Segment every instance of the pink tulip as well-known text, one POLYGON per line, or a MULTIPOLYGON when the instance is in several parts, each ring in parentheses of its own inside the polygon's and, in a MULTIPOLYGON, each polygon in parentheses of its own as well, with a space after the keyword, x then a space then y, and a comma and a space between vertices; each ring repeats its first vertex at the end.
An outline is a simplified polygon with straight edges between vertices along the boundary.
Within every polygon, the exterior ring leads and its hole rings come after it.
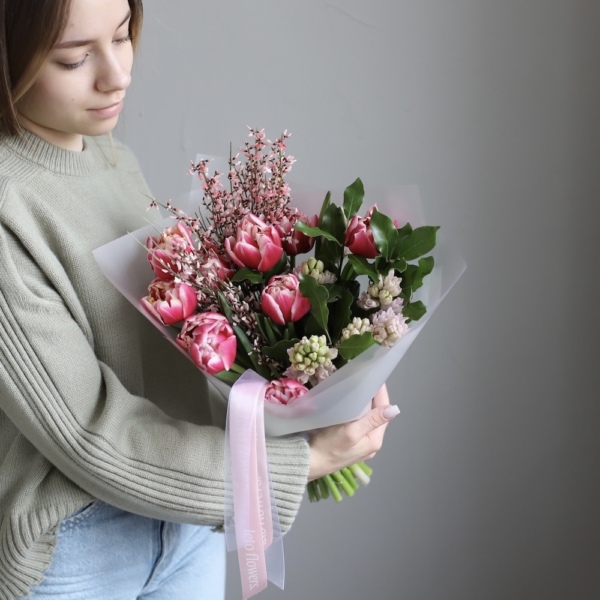
POLYGON ((284 325, 289 322, 296 322, 310 311, 311 306, 309 300, 300 294, 298 277, 294 272, 280 275, 273 276, 263 290, 261 296, 261 305, 262 311, 276 323, 280 325, 284 325))
POLYGON ((347 228, 344 243, 353 254, 367 258, 375 258, 380 254, 376 247, 370 225, 370 218, 376 206, 374 205, 369 209, 364 218, 357 215, 353 216, 350 221, 347 228))
POLYGON ((148 289, 149 295, 142 299, 142 304, 147 311, 161 322, 165 326, 173 325, 186 319, 194 313, 197 305, 197 300, 195 290, 189 285, 183 282, 168 281, 157 278, 150 285, 148 289))
MULTIPOLYGON (((275 224, 281 237, 284 250, 288 255, 293 256, 309 252, 315 244, 315 238, 308 236, 294 228, 294 222, 286 217, 275 224)), ((305 214, 300 214, 297 220, 303 222, 309 226, 317 227, 319 218, 317 214, 309 218, 305 214)))
POLYGON ((268 271, 274 267, 283 255, 283 250, 280 237, 275 227, 268 225, 250 212, 242 219, 235 237, 230 237, 225 240, 225 248, 232 261, 240 267, 246 267, 263 272, 268 271))
POLYGON ((282 379, 271 381, 268 385, 265 392, 265 401, 274 404, 286 405, 290 404, 307 392, 309 390, 303 384, 294 379, 288 378, 280 378, 282 379))
POLYGON ((164 230, 159 237, 155 238, 151 236, 147 237, 146 245, 148 252, 147 258, 157 277, 166 280, 170 280, 174 278, 174 274, 178 273, 181 269, 181 257, 193 252, 194 248, 191 232, 188 227, 181 222, 176 223, 178 224, 164 230))
POLYGON ((208 312, 193 315, 186 320, 180 333, 177 337, 178 344, 188 351, 195 365, 203 371, 209 374, 214 375, 224 370, 229 370, 235 361, 237 346, 236 338, 233 330, 226 317, 218 313, 208 312))

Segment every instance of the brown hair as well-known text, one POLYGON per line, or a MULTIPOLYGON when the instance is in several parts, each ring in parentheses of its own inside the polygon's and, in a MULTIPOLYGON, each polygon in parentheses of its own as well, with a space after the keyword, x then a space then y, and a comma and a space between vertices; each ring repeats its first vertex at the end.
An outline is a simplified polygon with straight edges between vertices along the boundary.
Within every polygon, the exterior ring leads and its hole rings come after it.
MULTIPOLYGON (((61 37, 66 26, 72 0, 0 0, 0 132, 16 136, 20 131, 15 105, 31 87, 35 82, 46 59, 61 37)), ((141 32, 143 12, 142 0, 128 0, 131 11, 130 32, 134 48, 141 32)))

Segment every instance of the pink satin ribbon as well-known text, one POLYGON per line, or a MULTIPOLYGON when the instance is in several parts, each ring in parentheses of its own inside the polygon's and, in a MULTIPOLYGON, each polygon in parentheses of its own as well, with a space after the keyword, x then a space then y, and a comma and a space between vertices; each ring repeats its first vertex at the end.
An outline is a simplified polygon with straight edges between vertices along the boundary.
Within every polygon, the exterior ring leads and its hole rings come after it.
POLYGON ((225 531, 228 551, 237 550, 244 600, 253 596, 265 589, 270 581, 282 589, 284 585, 284 563, 282 539, 272 486, 270 482, 265 439, 263 406, 265 389, 268 381, 248 369, 231 388, 228 401, 225 454, 225 480, 226 498, 225 531))

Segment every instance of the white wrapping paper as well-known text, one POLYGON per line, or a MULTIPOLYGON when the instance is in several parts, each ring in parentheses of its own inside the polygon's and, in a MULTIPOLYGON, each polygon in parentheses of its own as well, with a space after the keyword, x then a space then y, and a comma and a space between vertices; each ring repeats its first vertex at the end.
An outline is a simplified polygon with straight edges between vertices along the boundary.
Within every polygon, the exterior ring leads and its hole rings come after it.
MULTIPOLYGON (((370 407, 369 401, 388 378, 434 312, 465 270, 465 262, 452 245, 444 239, 443 227, 438 233, 437 244, 432 254, 436 260, 433 272, 424 279, 424 284, 415 296, 427 306, 427 312, 420 320, 409 324, 409 331, 390 349, 376 345, 354 359, 289 406, 264 404, 266 435, 278 436, 315 429, 356 419, 370 407)), ((173 224, 172 218, 165 218, 96 249, 94 255, 99 267, 116 288, 135 306, 175 345, 175 332, 151 318, 141 305, 140 299, 147 295, 147 288, 154 276, 147 262, 144 245, 148 235, 157 235, 163 228, 173 224)), ((386 187, 365 185, 365 200, 359 214, 364 214, 372 204, 377 204, 378 209, 400 224, 410 222, 413 227, 425 225, 417 186, 386 187)), ((297 184, 290 184, 292 189, 292 204, 308 215, 319 213, 326 192, 318 192, 297 184)), ((198 185, 194 184, 191 193, 174 201, 172 205, 191 215, 200 209, 202 195, 198 185)), ((227 402, 230 386, 213 377, 208 376, 227 402)), ((217 168, 226 175, 228 167, 225 159, 216 159, 211 163, 212 169, 217 168)), ((343 190, 332 191, 332 202, 342 205, 343 190)))

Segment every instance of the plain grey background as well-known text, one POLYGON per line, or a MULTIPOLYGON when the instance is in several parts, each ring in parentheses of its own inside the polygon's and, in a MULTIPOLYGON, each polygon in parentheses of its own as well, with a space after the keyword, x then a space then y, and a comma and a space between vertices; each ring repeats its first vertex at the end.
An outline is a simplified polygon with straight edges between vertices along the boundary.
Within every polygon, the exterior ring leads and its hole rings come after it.
MULTIPOLYGON (((373 484, 340 505, 305 503, 285 543, 287 576, 285 592, 271 587, 259 597, 268 599, 479 600, 594 600, 600 597, 600 485, 598 309, 600 106, 600 4, 595 0, 249 0, 212 1, 147 0, 144 36, 118 135, 134 148, 157 199, 175 197, 189 188, 188 165, 197 152, 223 155, 245 140, 246 126, 264 127, 271 138, 290 129, 289 152, 297 158, 292 179, 323 188, 341 188, 360 176, 367 185, 383 183, 418 183, 428 220, 441 226, 467 260, 468 270, 425 328, 393 376, 389 388, 403 412, 389 428, 384 447, 375 459, 373 484)), ((227 600, 241 599, 235 558, 230 556, 227 600)))

